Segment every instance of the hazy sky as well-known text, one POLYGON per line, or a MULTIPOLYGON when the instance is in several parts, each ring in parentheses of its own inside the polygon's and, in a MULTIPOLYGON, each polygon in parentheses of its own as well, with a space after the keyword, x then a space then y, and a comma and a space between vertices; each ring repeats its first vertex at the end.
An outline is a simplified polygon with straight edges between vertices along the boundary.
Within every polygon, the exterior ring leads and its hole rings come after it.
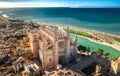
POLYGON ((0 6, 1 8, 6 7, 117 7, 118 8, 119 7, 120 9, 120 0, 0 0, 0 6))

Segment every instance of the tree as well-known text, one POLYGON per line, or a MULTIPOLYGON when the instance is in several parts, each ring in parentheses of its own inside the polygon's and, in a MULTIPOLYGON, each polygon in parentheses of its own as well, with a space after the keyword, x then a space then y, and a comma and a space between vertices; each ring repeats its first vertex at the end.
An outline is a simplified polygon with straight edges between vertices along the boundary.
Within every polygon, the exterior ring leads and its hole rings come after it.
POLYGON ((114 56, 112 56, 112 60, 116 60, 118 59, 114 56))
POLYGON ((86 51, 86 47, 82 45, 79 45, 78 48, 79 51, 83 50, 81 51, 84 52, 86 51))
POLYGON ((89 47, 87 47, 87 51, 90 52, 91 48, 89 47))
POLYGON ((110 54, 108 53, 103 54, 106 56, 107 56, 110 54))
POLYGON ((37 72, 31 72, 27 75, 30 76, 39 76, 39 73, 37 72))
POLYGON ((34 72, 33 75, 34 76, 39 76, 39 73, 38 72, 34 72))
POLYGON ((97 52, 98 54, 103 55, 104 50, 100 48, 98 48, 97 52))
POLYGON ((29 72, 31 73, 28 73, 28 76, 33 76, 33 73, 29 72))

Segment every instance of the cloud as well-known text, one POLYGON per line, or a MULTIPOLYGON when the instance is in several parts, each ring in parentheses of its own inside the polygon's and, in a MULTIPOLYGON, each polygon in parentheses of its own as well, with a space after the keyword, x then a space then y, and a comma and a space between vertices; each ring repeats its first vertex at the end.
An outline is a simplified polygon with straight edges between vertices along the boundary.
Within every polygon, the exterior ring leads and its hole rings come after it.
POLYGON ((0 2, 20 2, 29 1, 31 0, 0 0, 0 2))
POLYGON ((83 8, 82 7, 92 8, 96 8, 97 7, 101 8, 104 7, 102 8, 107 7, 111 7, 109 8, 114 7, 118 7, 119 9, 120 5, 120 4, 111 4, 101 3, 97 4, 99 3, 90 3, 92 4, 87 3, 84 3, 80 4, 72 5, 70 6, 76 8, 74 7, 78 8, 77 7, 81 8, 79 7, 83 8))
POLYGON ((99 4, 95 3, 91 4, 87 3, 80 3, 82 4, 76 3, 77 4, 74 3, 70 3, 72 4, 68 3, 63 2, 65 3, 60 2, 62 3, 59 3, 55 2, 57 3, 53 2, 54 3, 46 2, 0 2, 0 8, 16 8, 20 7, 18 8, 25 7, 120 7, 120 4, 99 4))
POLYGON ((62 7, 62 6, 65 6, 64 3, 47 3, 47 2, 15 2, 13 3, 13 2, 0 2, 0 8, 13 8, 13 7, 60 7, 61 6, 62 7), (61 6, 61 5, 63 5, 61 6))

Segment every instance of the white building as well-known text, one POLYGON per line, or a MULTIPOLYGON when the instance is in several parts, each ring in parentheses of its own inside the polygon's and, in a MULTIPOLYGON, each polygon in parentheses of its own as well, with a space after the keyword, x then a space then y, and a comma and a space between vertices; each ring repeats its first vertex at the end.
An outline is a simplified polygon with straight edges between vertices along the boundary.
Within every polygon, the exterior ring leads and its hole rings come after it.
POLYGON ((31 62, 33 63, 24 64, 24 66, 25 70, 22 72, 23 76, 28 76, 29 73, 32 73, 37 72, 39 75, 40 70, 39 66, 35 63, 31 62))
POLYGON ((113 61, 111 61, 111 70, 115 75, 120 76, 120 59, 113 61))

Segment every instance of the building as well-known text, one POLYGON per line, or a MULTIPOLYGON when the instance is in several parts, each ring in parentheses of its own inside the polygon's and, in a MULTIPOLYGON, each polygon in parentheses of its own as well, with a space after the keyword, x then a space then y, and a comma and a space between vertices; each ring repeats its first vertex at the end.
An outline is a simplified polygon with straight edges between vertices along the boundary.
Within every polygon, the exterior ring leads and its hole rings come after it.
POLYGON ((33 31, 29 33, 30 46, 33 53, 36 52, 35 54, 37 54, 35 55, 39 54, 39 58, 42 64, 43 69, 47 69, 48 68, 53 67, 57 68, 57 65, 62 64, 60 65, 65 65, 70 63, 71 62, 76 60, 77 48, 77 36, 75 40, 76 41, 72 41, 72 39, 70 39, 69 27, 68 29, 67 27, 67 31, 68 32, 64 33, 59 30, 52 29, 52 27, 44 26, 46 27, 42 27, 37 31, 33 31), (39 52, 38 50, 39 48, 39 52))
POLYGON ((31 52, 33 53, 34 57, 36 57, 37 53, 37 52, 39 49, 39 45, 38 41, 39 43, 38 39, 39 41, 38 36, 39 35, 38 32, 36 30, 32 30, 34 31, 28 33, 30 45, 31 52))
POLYGON ((2 72, 0 72, 0 76, 4 76, 2 72))
POLYGON ((77 37, 76 40, 74 42, 71 40, 69 34, 70 36, 69 29, 70 28, 67 28, 67 32, 66 35, 62 32, 59 30, 54 30, 50 27, 47 26, 42 28, 41 26, 39 33, 39 57, 42 63, 42 67, 45 69, 47 68, 54 67, 56 68, 58 64, 65 65, 76 60, 77 48, 77 37))
POLYGON ((13 62, 13 68, 15 73, 18 73, 23 71, 24 69, 24 58, 23 57, 19 57, 16 61, 13 62))
POLYGON ((4 18, 0 13, 0 29, 4 29, 9 27, 10 23, 8 20, 9 19, 4 18))
POLYGON ((25 64, 24 65, 25 70, 22 72, 23 76, 28 76, 29 73, 36 73, 34 72, 38 73, 39 76, 40 69, 38 65, 32 62, 31 63, 25 64))
POLYGON ((57 72, 55 71, 49 73, 49 72, 43 75, 44 76, 87 76, 85 75, 81 72, 82 73, 78 73, 70 69, 66 69, 68 70, 57 70, 57 72))
POLYGON ((111 70, 115 75, 120 76, 120 59, 113 61, 111 61, 111 70))
POLYGON ((71 66, 70 65, 70 70, 77 76, 109 76, 108 73, 109 75, 110 63, 107 59, 102 57, 102 56, 95 53, 92 53, 92 54, 79 61, 75 64, 71 66))
POLYGON ((0 56, 0 65, 4 64, 11 59, 10 58, 7 54, 3 54, 1 55, 0 56))

